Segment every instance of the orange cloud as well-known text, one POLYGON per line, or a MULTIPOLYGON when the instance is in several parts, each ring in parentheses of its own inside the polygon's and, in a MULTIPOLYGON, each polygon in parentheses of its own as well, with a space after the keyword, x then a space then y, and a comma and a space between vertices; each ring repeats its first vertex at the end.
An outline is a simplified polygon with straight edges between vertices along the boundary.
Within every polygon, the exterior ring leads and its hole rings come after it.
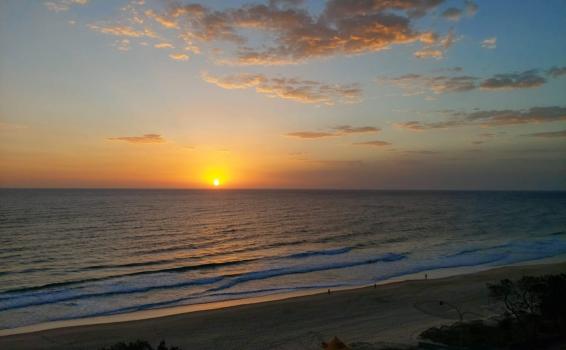
POLYGON ((164 27, 170 29, 178 29, 178 25, 177 22, 169 17, 160 15, 158 14, 153 10, 148 10, 144 12, 146 16, 153 19, 164 27))
POLYGON ((244 73, 235 75, 221 77, 203 73, 202 78, 207 82, 226 89, 241 89, 254 88, 256 92, 271 97, 286 99, 302 103, 332 105, 336 103, 355 103, 360 101, 362 93, 361 88, 356 84, 344 85, 334 84, 332 85, 310 80, 305 80, 294 78, 270 78, 260 74, 248 74, 244 73))
POLYGON ((170 58, 176 61, 187 61, 189 58, 189 56, 185 54, 181 53, 173 53, 169 55, 170 58))
POLYGON ((271 1, 267 4, 247 4, 237 8, 218 10, 214 10, 200 4, 192 4, 175 6, 166 13, 159 15, 151 11, 146 14, 169 28, 183 27, 182 34, 200 42, 227 41, 237 44, 236 57, 232 62, 242 64, 284 64, 319 57, 325 57, 340 54, 350 55, 383 50, 395 44, 405 44, 420 41, 429 43, 434 36, 431 32, 419 32, 413 28, 413 19, 429 12, 439 5, 444 0, 393 0, 389 1, 373 0, 361 2, 356 1, 332 0, 326 2, 324 9, 318 14, 313 14, 301 5, 303 1, 271 1), (269 42, 259 47, 252 47, 241 29, 251 30, 269 34, 269 42))
POLYGON ((103 25, 90 24, 89 28, 93 30, 101 33, 106 34, 117 36, 128 37, 151 37, 153 38, 157 36, 152 30, 148 29, 136 29, 130 26, 117 24, 103 25))
POLYGON ((69 10, 71 6, 76 5, 83 5, 87 4, 90 0, 55 0, 51 1, 48 1, 44 2, 45 6, 49 9, 48 10, 56 12, 60 12, 69 10))

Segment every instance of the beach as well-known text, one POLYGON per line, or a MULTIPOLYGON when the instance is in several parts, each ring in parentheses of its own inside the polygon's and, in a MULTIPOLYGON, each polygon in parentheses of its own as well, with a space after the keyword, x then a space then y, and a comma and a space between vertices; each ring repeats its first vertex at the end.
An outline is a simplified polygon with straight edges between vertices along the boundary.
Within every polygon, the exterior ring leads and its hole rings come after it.
POLYGON ((526 275, 566 273, 566 261, 557 263, 510 266, 479 272, 435 279, 433 274, 427 279, 416 279, 368 287, 322 293, 285 299, 141 320, 53 329, 45 331, 0 337, 0 349, 95 349, 121 341, 147 340, 154 344, 163 339, 170 345, 178 346, 184 349, 316 349, 321 341, 337 336, 349 344, 364 342, 375 344, 393 343, 398 344, 409 344, 417 342, 420 332, 432 326, 451 323, 457 320, 457 316, 453 311, 438 306, 438 301, 445 301, 459 306, 464 310, 473 312, 484 318, 494 314, 496 307, 488 298, 486 284, 506 278, 514 279, 526 275))

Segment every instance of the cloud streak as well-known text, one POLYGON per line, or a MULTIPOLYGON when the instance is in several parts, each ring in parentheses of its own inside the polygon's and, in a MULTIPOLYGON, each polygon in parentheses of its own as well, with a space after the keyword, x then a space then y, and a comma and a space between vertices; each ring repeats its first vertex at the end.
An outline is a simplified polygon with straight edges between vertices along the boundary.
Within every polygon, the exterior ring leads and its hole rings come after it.
POLYGON ((90 1, 88 0, 53 0, 51 1, 45 1, 44 3, 47 8, 49 11, 58 12, 68 11, 73 5, 85 5, 90 1))
POLYGON ((370 141, 353 143, 353 145, 362 146, 381 147, 388 146, 392 144, 389 142, 378 140, 373 140, 375 141, 370 141))
POLYGON ((305 80, 294 78, 271 78, 261 74, 249 74, 245 73, 226 76, 217 76, 206 73, 202 73, 202 77, 204 81, 226 89, 246 89, 253 88, 256 92, 267 96, 290 100, 297 102, 309 104, 329 105, 333 105, 337 103, 356 103, 360 101, 362 97, 362 91, 358 84, 343 85, 337 84, 327 84, 310 80, 305 80))
POLYGON ((519 73, 503 74, 498 74, 481 82, 479 88, 491 90, 512 89, 519 89, 540 87, 546 83, 546 79, 541 76, 537 70, 530 70, 519 73))
POLYGON ((493 127, 526 124, 535 124, 562 121, 566 121, 566 107, 550 106, 552 107, 535 107, 524 110, 496 110, 465 112, 453 112, 450 114, 451 118, 444 121, 432 122, 412 121, 395 124, 396 127, 414 131, 421 131, 435 129, 445 129, 470 126, 493 127))
POLYGON ((157 134, 146 134, 139 136, 124 136, 118 137, 108 138, 108 140, 115 141, 119 141, 134 144, 158 144, 165 143, 165 139, 163 139, 161 135, 157 134))
POLYGON ((333 137, 347 136, 351 135, 360 134, 374 134, 378 133, 382 130, 377 127, 370 126, 354 127, 350 125, 341 125, 332 128, 331 127, 332 131, 300 131, 288 133, 287 132, 286 136, 305 139, 315 139, 333 137))
POLYGON ((481 46, 484 48, 489 49, 495 49, 497 44, 497 39, 496 37, 492 37, 486 39, 481 42, 481 46))
MULTIPOLYGON (((382 77, 377 79, 377 81, 393 85, 404 91, 406 95, 419 95, 429 93, 436 94, 434 95, 449 93, 470 91, 479 89, 488 91, 491 90, 508 90, 537 88, 547 83, 547 80, 539 70, 535 69, 513 73, 497 74, 487 78, 483 78, 467 75, 437 75, 407 74, 396 77, 382 77)), ((551 78, 556 78, 566 73, 566 68, 552 68, 544 72, 551 78)))
POLYGON ((560 130, 562 131, 544 132, 534 133, 523 135, 524 136, 536 137, 541 138, 565 138, 566 136, 566 130, 560 130))

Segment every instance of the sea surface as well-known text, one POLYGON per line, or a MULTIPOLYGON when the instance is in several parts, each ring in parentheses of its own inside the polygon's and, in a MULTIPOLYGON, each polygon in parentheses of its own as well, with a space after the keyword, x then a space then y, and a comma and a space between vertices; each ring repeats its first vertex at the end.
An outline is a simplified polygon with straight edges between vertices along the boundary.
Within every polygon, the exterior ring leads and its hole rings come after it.
POLYGON ((530 261, 566 254, 566 192, 449 192, 401 191, 139 190, 0 190, 0 330, 50 321, 125 313, 133 311, 261 296, 269 294, 366 285, 425 271, 463 267, 490 267, 530 261))

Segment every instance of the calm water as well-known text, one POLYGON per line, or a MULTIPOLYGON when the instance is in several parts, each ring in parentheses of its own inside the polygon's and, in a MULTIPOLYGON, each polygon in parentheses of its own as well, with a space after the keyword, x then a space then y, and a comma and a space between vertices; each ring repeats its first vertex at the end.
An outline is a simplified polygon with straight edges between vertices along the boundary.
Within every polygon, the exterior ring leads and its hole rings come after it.
POLYGON ((321 288, 362 285, 432 269, 468 266, 495 266, 544 258, 566 253, 566 192, 391 192, 369 191, 179 191, 95 190, 0 190, 0 329, 56 320, 129 312, 139 310, 321 288))

